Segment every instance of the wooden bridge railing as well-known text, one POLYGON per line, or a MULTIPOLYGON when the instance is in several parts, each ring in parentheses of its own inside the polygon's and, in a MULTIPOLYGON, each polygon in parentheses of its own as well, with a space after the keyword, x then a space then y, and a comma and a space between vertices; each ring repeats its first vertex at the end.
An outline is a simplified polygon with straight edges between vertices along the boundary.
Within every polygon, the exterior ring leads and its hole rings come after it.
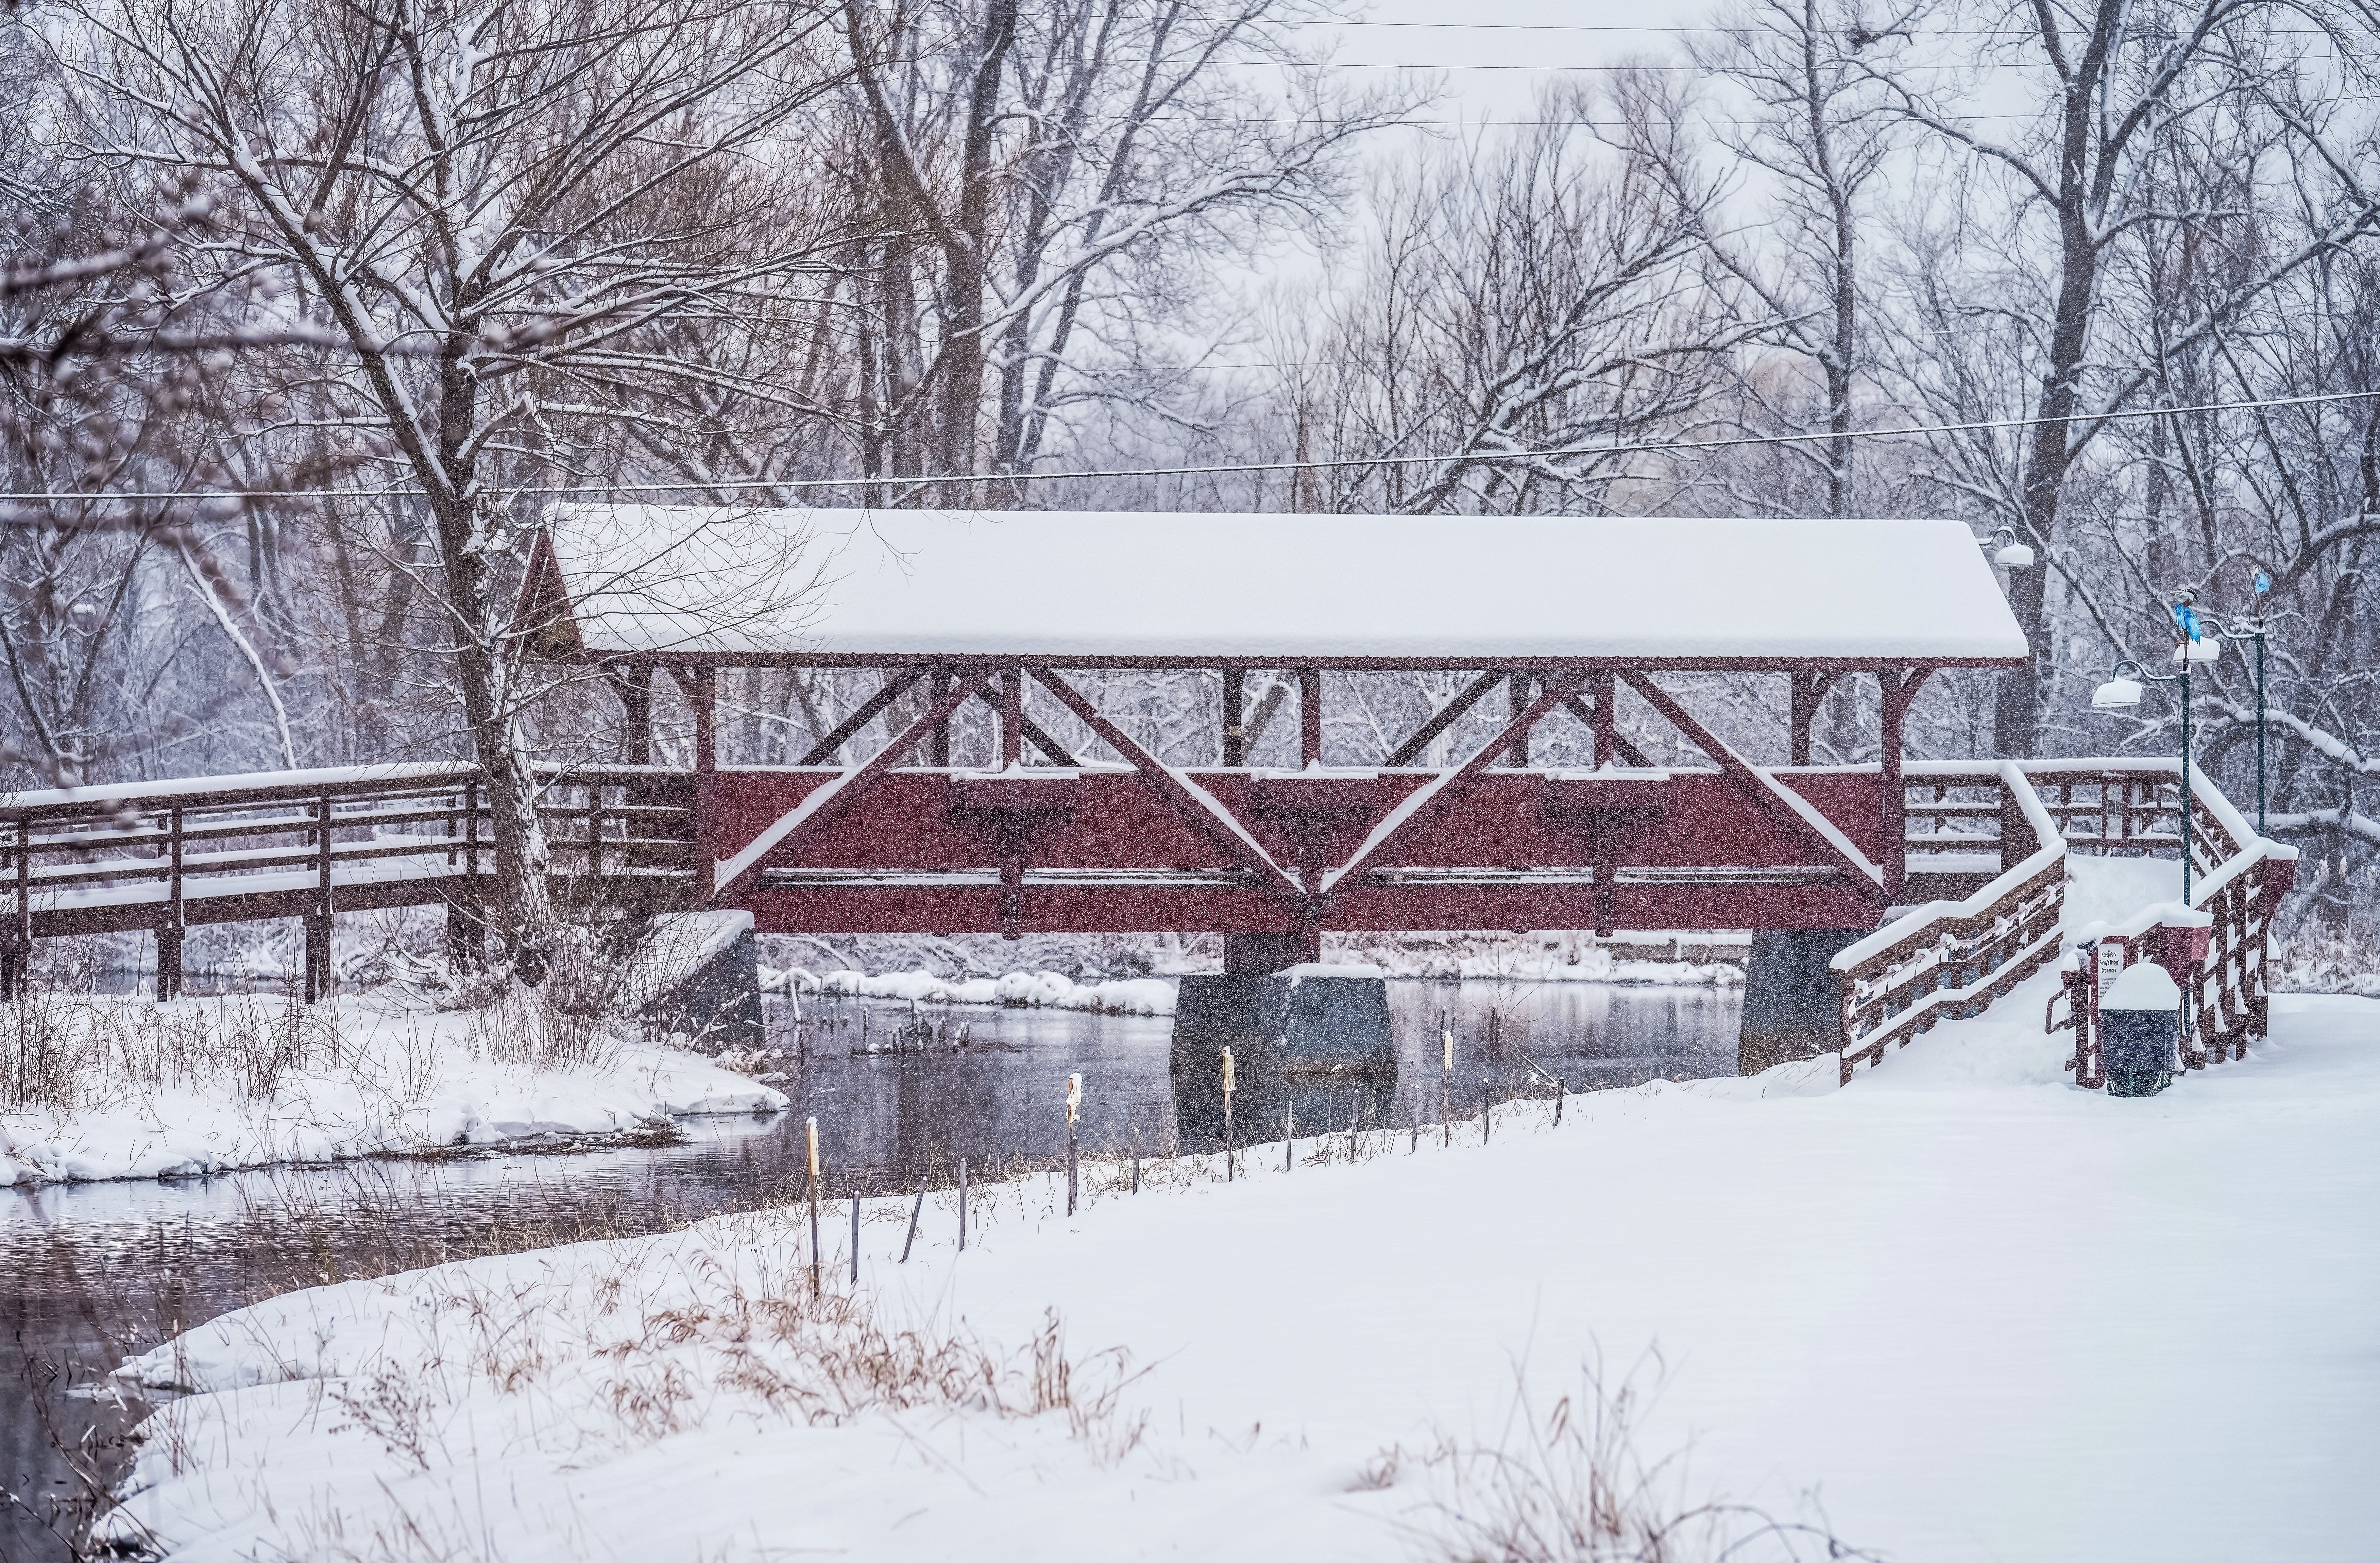
POLYGON ((2082 1085, 2095 1086, 2104 1081, 2098 1002, 2121 970, 2142 960, 2165 965, 2182 991, 2186 1023, 2181 1041, 2181 1063, 2201 1070, 2210 1061, 2243 1059, 2250 1042, 2267 1034, 2269 1012, 2265 973, 2273 919, 2294 881, 2297 851, 2258 837, 2242 815, 2202 774, 2192 773, 2192 855, 2195 877, 2189 905, 2150 907, 2116 925, 2095 924, 2074 930, 2062 988, 2046 1006, 2046 1029, 2074 1031, 2075 1049, 2066 1065, 2082 1085))
MULTIPOLYGON (((73 789, 0 797, 0 997, 15 991, 36 938, 145 928, 157 934, 161 993, 179 991, 183 931, 194 924, 297 916, 307 920, 306 987, 310 998, 328 988, 332 912, 443 902, 468 909, 490 866, 492 838, 479 768, 467 762, 426 762, 73 789)), ((642 880, 648 891, 685 879, 691 871, 692 782, 685 774, 646 767, 541 768, 540 809, 558 872, 579 878, 642 880)))
POLYGON ((1997 851, 2001 872, 1962 901, 1932 903, 1912 911, 1839 953, 1831 963, 1838 980, 1841 1010, 1840 1078, 1847 1084, 1857 1062, 1879 1062, 1888 1048, 1906 1042, 1941 1019, 1972 1017, 2056 956, 2063 909, 2067 845, 2058 819, 2014 761, 1988 767, 1910 764, 1909 783, 1937 795, 1911 807, 1934 818, 1987 817, 1997 821, 1997 834, 1962 836, 1997 851))
MULTIPOLYGON (((1993 768, 1912 762, 1909 778, 1911 818, 1931 822, 1931 831, 1912 830, 1912 844, 1923 852, 1950 842, 1997 851, 2001 871, 1966 899, 1915 907, 1834 958, 1841 1007, 1841 1079, 1944 1019, 1974 1016, 2058 955, 2068 854, 2180 854, 2180 762, 2087 759, 2000 763, 1993 768), (1959 828, 1986 818, 1998 820, 1997 835, 1959 828)), ((2178 864, 2174 924, 2212 921, 2203 957, 2170 963, 2189 999, 2190 1030, 2182 1048, 2192 1068, 2213 1058, 2244 1056, 2247 1041, 2265 1032, 2265 963, 2273 917, 2293 878, 2296 850, 2260 838, 2203 772, 2192 772, 2193 884, 2190 909, 2180 908, 2178 864)), ((2159 919, 2151 912, 2138 930, 2107 929, 2128 961, 2160 947, 2146 933, 2159 919)), ((2078 1060, 2091 1039, 2088 1021, 2078 1036, 2078 1060)))

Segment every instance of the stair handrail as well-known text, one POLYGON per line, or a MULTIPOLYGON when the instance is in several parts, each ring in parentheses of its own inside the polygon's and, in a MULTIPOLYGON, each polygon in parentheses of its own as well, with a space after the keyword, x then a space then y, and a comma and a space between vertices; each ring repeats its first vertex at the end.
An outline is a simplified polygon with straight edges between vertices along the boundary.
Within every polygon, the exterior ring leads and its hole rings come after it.
MULTIPOLYGON (((1858 1062, 1878 1063, 1888 1048, 1930 1028, 1952 1007, 1973 1013, 2007 993, 2058 953, 2068 849, 2065 838, 2018 762, 2002 760, 1985 767, 1927 768, 1927 774, 1996 777, 2036 842, 2034 849, 1965 899, 1918 904, 1838 953, 1829 963, 1839 987, 1841 1028, 1840 1081, 1847 1085, 1858 1062), (1942 975, 1970 972, 1981 981, 1944 983, 1942 975)), ((2003 862, 2010 843, 2002 841, 2003 862)))

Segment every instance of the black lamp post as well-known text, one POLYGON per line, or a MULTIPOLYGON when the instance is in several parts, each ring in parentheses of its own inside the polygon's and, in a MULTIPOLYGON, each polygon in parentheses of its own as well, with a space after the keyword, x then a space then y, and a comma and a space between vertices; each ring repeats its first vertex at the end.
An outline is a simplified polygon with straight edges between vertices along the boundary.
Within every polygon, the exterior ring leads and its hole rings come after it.
POLYGON ((2216 660, 2220 655, 2222 639, 2206 637, 2201 632, 2210 624, 2184 601, 2175 607, 2174 617, 2185 635, 2173 654, 2180 671, 2170 673, 2153 673, 2131 658, 2119 662, 2092 697, 2094 709, 2117 710, 2138 707, 2143 697, 2143 682, 2180 683, 2181 723, 2180 811, 2183 904, 2190 906, 2194 869, 2192 781, 2192 729, 2191 674, 2195 662, 2216 660))
POLYGON ((2252 641, 2255 648, 2257 795, 2257 828, 2260 837, 2265 833, 2267 808, 2267 694, 2265 651, 2266 625, 2263 601, 2271 589, 2271 576, 2260 569, 2253 581, 2258 611, 2252 619, 2228 624, 2201 614, 2197 621, 2201 628, 2228 641, 2252 641))

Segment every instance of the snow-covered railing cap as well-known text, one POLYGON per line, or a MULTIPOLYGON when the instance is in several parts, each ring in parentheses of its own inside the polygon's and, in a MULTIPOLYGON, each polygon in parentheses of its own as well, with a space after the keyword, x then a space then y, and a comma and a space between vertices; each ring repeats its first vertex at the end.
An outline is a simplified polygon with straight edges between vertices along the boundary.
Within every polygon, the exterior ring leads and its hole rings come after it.
POLYGON ((2078 944, 2087 944, 2102 939, 2137 939, 2155 927, 2202 928, 2213 927, 2214 915, 2207 910, 2187 907, 2178 901, 2150 904, 2119 922, 2094 921, 2074 931, 2073 938, 2078 944))
POLYGON ((845 661, 1009 656, 1072 664, 1470 666, 1483 661, 1587 662, 1657 667, 2021 663, 2029 649, 1991 568, 1964 523, 1948 520, 1686 518, 818 510, 733 511, 612 505, 560 511, 538 541, 515 621, 520 632, 554 655, 845 661))

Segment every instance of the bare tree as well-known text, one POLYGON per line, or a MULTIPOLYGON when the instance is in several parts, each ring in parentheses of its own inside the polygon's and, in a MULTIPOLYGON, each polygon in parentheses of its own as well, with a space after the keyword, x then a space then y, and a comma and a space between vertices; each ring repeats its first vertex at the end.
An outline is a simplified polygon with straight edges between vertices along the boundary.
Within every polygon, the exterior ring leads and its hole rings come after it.
POLYGON ((1070 405, 1145 396, 1167 321, 1211 292, 1216 264, 1263 248, 1268 224, 1321 214, 1340 190, 1340 156, 1354 138, 1392 119, 1402 103, 1394 93, 1337 94, 1285 39, 1306 7, 1280 0, 1079 0, 1021 9, 1007 0, 880 11, 849 0, 844 13, 866 128, 854 141, 853 199, 880 206, 881 220, 855 219, 866 244, 859 357, 870 380, 861 396, 865 474, 1026 472, 1045 456, 1070 405), (1259 93, 1247 84, 1250 61, 1267 61, 1287 82, 1280 93, 1259 93))
MULTIPOLYGON (((2008 215, 2001 249, 2045 254, 2037 296, 1992 303, 2022 313, 2034 381, 2014 508, 2006 519, 2055 563, 2068 484, 2110 412, 2154 384, 2155 368, 2101 328, 2110 254, 2149 227, 2202 221, 2214 213, 2192 190, 2180 211, 2159 205, 2154 153, 2158 142, 2201 116, 2264 103, 2305 67, 2290 51, 2270 47, 2275 25, 2310 19, 2338 45, 2337 65, 2350 70, 2368 36, 2352 7, 2285 6, 2275 0, 2204 0, 2169 11, 2142 11, 2125 0, 2050 0, 2015 10, 1951 1, 1916 7, 1869 32, 1870 69, 1906 116, 1971 161, 1961 193, 2008 215), (1997 91, 2028 90, 2035 110, 2005 133, 1987 129, 1963 104, 1983 62, 1997 91), (1965 59, 1920 55, 1912 41, 1920 31, 1975 39, 1965 59)), ((2035 650, 2031 669, 2002 679, 1995 716, 1995 743, 2002 754, 2032 754, 2039 744, 2042 705, 2054 668, 2048 592, 2056 569, 2020 573, 2010 583, 2010 601, 2035 650)), ((2380 227, 2380 208, 2350 201, 2293 250, 2273 256, 2202 317, 2174 332, 2168 348, 2208 332, 2277 278, 2380 227)), ((2336 163, 2338 154, 2309 144, 2307 155, 2336 163)))
POLYGON ((1646 479, 1647 465, 1625 446, 1652 433, 1677 430, 1706 405, 1747 330, 1734 323, 1706 263, 1704 201, 1709 191, 1679 176, 1692 164, 1673 106, 1643 81, 1621 81, 1611 97, 1626 130, 1609 146, 1592 127, 1593 101, 1572 89, 1548 93, 1529 129, 1436 154, 1385 176, 1375 196, 1359 283, 1330 309, 1328 328, 1273 356, 1321 363, 1290 378, 1277 419, 1293 430, 1297 451, 1337 465, 1310 478, 1318 508, 1497 512, 1609 510, 1614 485, 1646 479), (1386 458, 1444 457, 1419 466, 1386 458))
MULTIPOLYGON (((1750 99, 1754 112, 1742 122, 1724 122, 1716 138, 1754 176, 1763 218, 1710 236, 1715 257, 1761 309, 1764 341, 1801 357, 1819 377, 1828 442, 1780 446, 1790 459, 1816 466, 1826 484, 1825 515, 1841 516, 1855 514, 1854 394, 1863 372, 1868 284, 1862 274, 1865 204, 1893 147, 1896 120, 1886 96, 1855 57, 1864 39, 1855 9, 1834 0, 1759 0, 1733 15, 1717 36, 1692 36, 1688 51, 1697 65, 1750 99)), ((1801 429, 1802 420, 1770 406, 1763 379, 1753 374, 1744 390, 1767 428, 1801 429)))
POLYGON ((346 431, 425 513, 431 598, 440 604, 463 725, 490 782, 499 946, 534 980, 551 917, 542 881, 545 851, 519 720, 543 683, 510 605, 536 510, 506 501, 504 481, 570 469, 587 424, 606 425, 615 409, 589 393, 590 383, 700 374, 670 348, 669 324, 737 313, 743 296, 779 285, 808 268, 812 236, 776 234, 770 181, 739 176, 833 80, 831 17, 803 5, 758 0, 691 7, 668 0, 609 0, 593 6, 505 0, 355 6, 330 0, 252 0, 202 6, 156 0, 126 7, 79 7, 54 37, 79 91, 86 153, 200 172, 222 183, 229 236, 203 252, 225 273, 266 270, 288 277, 349 355, 319 387, 319 418, 346 431))

